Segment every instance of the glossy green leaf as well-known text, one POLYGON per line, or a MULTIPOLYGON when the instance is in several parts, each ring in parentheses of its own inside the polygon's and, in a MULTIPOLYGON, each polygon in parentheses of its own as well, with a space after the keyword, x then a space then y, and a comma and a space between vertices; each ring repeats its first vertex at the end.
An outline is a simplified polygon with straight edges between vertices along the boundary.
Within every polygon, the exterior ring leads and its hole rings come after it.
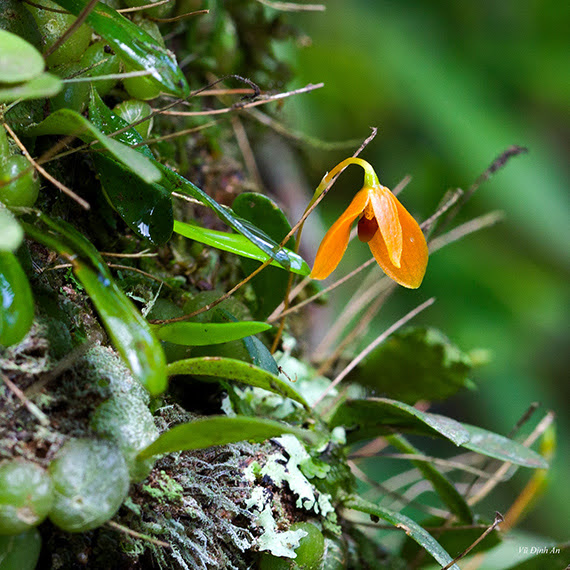
POLYGON ((302 404, 306 409, 310 408, 305 400, 293 387, 291 383, 253 365, 236 359, 219 357, 204 357, 200 358, 193 358, 177 361, 169 364, 167 368, 169 376, 180 374, 207 376, 219 378, 223 380, 240 382, 252 386, 259 387, 264 389, 292 399, 302 404))
POLYGON ((74 270, 76 276, 85 288, 97 310, 114 345, 127 363, 134 375, 148 391, 152 395, 162 394, 167 387, 164 352, 144 319, 126 296, 113 281, 101 281, 101 275, 85 264, 75 263, 74 270))
POLYGON ((161 173, 157 168, 147 157, 123 144, 105 135, 89 121, 75 111, 68 109, 61 109, 50 114, 45 120, 29 129, 29 134, 34 136, 47 135, 63 135, 76 136, 85 142, 90 142, 97 140, 115 159, 123 164, 145 182, 150 183, 158 181, 161 177, 161 173))
MULTIPOLYGON (((405 531, 408 536, 415 541, 431 555, 440 565, 445 566, 453 560, 448 553, 433 536, 412 519, 400 513, 389 510, 369 502, 357 496, 353 495, 348 497, 343 501, 344 506, 383 520, 405 531)), ((458 565, 454 564, 450 566, 450 570, 459 570, 458 565)))
MULTIPOLYGON (((259 193, 244 193, 237 196, 232 205, 233 211, 242 218, 251 222, 277 242, 281 242, 290 231, 291 227, 285 215, 269 197, 259 193)), ((269 268, 254 277, 250 282, 256 295, 257 305, 255 316, 261 319, 267 318, 283 299, 287 288, 288 279, 284 279, 275 268, 269 268)), ((251 274, 260 264, 253 261, 243 260, 242 265, 245 274, 251 274)), ((292 251, 295 246, 295 240, 292 236, 285 245, 292 251)))
POLYGON ((163 182, 170 190, 186 194, 198 200, 213 210, 218 216, 222 220, 240 234, 244 236, 270 257, 283 267, 294 271, 293 266, 297 267, 303 276, 311 271, 303 260, 302 264, 297 258, 291 258, 286 249, 280 248, 278 244, 266 234, 249 222, 235 215, 232 210, 221 205, 193 183, 161 164, 164 176, 163 182))
POLYGON ((244 344, 251 358, 253 364, 262 369, 276 376, 279 374, 279 368, 272 354, 262 341, 256 337, 247 337, 242 340, 244 340, 244 344))
POLYGON ((463 387, 472 387, 472 383, 466 378, 472 366, 469 356, 461 351, 436 329, 418 327, 410 328, 394 334, 370 355, 354 376, 355 381, 372 389, 376 393, 411 404, 423 399, 434 400, 442 400, 448 398, 463 387))
POLYGON ((41 74, 44 69, 44 61, 42 56, 38 50, 24 39, 17 35, 0 28, 0 83, 18 83, 31 80, 41 74))
POLYGON ((9 251, 0 251, 0 345, 9 346, 20 342, 28 332, 32 324, 34 316, 34 304, 30 287, 28 280, 15 255, 9 251))
POLYGON ((138 457, 143 459, 156 455, 192 449, 199 449, 246 440, 250 440, 260 442, 286 433, 290 433, 304 439, 313 440, 312 433, 289 425, 272 420, 240 416, 236 417, 212 416, 176 426, 162 434, 156 441, 141 452, 138 457))
MULTIPOLYGON (((437 540, 446 551, 453 554, 459 553, 463 551, 481 537, 481 536, 488 526, 480 525, 472 527, 462 525, 458 527, 453 526, 449 526, 449 522, 442 518, 434 517, 422 521, 423 526, 427 528, 439 527, 442 529, 434 532, 437 536, 437 540)), ((495 528, 469 553, 471 555, 486 551, 502 543, 502 536, 500 531, 495 528)), ((399 556, 409 561, 414 560, 421 551, 422 547, 410 538, 406 538, 399 556)))
MULTIPOLYGON (((174 231, 186 237, 207 245, 245 257, 263 262, 269 258, 269 255, 263 251, 257 246, 260 238, 256 235, 255 242, 250 238, 243 235, 213 230, 182 222, 175 220, 174 225, 174 231)), ((279 250, 288 256, 290 266, 292 272, 307 276, 310 272, 310 268, 303 259, 292 251, 283 248, 279 250)), ((282 264, 275 260, 270 264, 278 267, 282 264)), ((281 275, 280 279, 286 283, 286 276, 281 275)))
POLYGON ((0 86, 0 103, 5 103, 20 100, 36 99, 50 97, 58 93, 62 89, 63 84, 60 78, 49 73, 45 72, 26 82, 7 86, 0 86))
POLYGON ((537 453, 519 443, 501 435, 488 431, 478 427, 462 423, 462 427, 467 430, 470 439, 462 446, 470 450, 502 461, 506 461, 523 467, 544 469, 548 468, 548 464, 546 460, 537 453))
POLYGON ((441 415, 424 412, 401 402, 384 398, 350 399, 339 406, 330 422, 331 426, 343 425, 349 429, 347 436, 350 442, 354 442, 379 436, 391 434, 395 431, 405 431, 422 435, 441 437, 448 439, 457 445, 464 445, 469 439, 469 433, 459 422, 441 415))
POLYGON ((92 156, 103 189, 110 203, 129 227, 140 236, 157 245, 167 242, 172 234, 173 223, 172 202, 170 194, 164 187, 156 183, 151 184, 140 180, 136 175, 109 157, 100 154, 92 156))
MULTIPOLYGON (((243 343, 254 365, 276 376, 279 376, 280 372, 277 364, 270 351, 260 339, 254 336, 248 336, 243 338, 243 343)), ((238 322, 237 318, 233 316, 230 312, 222 308, 218 308, 219 313, 232 322, 238 322)))
POLYGON ((135 378, 154 396, 163 392, 167 386, 166 363, 164 354, 160 343, 151 330, 150 326, 114 281, 108 268, 94 247, 78 232, 68 224, 62 221, 55 221, 42 214, 37 217, 47 226, 47 230, 40 230, 37 224, 24 224, 24 229, 29 236, 43 244, 69 256, 73 259, 73 271, 89 295, 116 349, 132 371, 135 378))
POLYGON ((37 563, 39 559, 42 543, 41 535, 37 529, 34 528, 17 535, 0 536, 0 570, 33 570, 37 568, 37 563))
POLYGON ((139 152, 152 159, 153 155, 148 145, 142 143, 143 139, 139 132, 133 127, 130 127, 128 122, 119 116, 107 107, 96 90, 92 87, 90 91, 88 111, 91 123, 101 131, 105 135, 111 135, 115 132, 125 130, 112 138, 129 146, 139 145, 134 148, 139 152))
MULTIPOLYGON (((465 499, 457 490, 451 481, 432 464, 424 461, 414 461, 412 458, 411 463, 421 472, 425 479, 429 481, 441 500, 456 517, 465 524, 473 524, 473 515, 470 508, 465 499)), ((398 435, 386 436, 387 442, 400 451, 407 454, 419 454, 419 451, 403 437, 398 435)))
POLYGON ((271 328, 270 324, 254 321, 247 321, 224 323, 207 323, 182 321, 180 322, 167 323, 160 325, 151 325, 154 329, 156 336, 161 340, 171 342, 177 344, 191 346, 202 346, 229 342, 262 332, 271 328))
POLYGON ((434 437, 444 437, 456 444, 481 454, 528 468, 547 468, 548 464, 540 455, 519 443, 502 436, 477 427, 464 424, 438 414, 422 412, 413 407, 398 401, 381 398, 347 400, 339 406, 330 421, 331 426, 343 425, 348 428, 347 438, 350 443, 383 435, 389 435, 395 432, 406 432, 434 437))
MULTIPOLYGON (((149 76, 164 92, 181 97, 189 95, 189 88, 184 75, 177 64, 174 55, 142 29, 107 5, 99 1, 87 17, 87 23, 102 37, 108 42, 115 53, 126 63, 135 70, 147 70, 152 72, 149 76)), ((88 3, 84 0, 56 0, 58 4, 73 14, 78 16, 88 3)))
POLYGON ((20 245, 23 239, 23 231, 15 216, 7 208, 0 206, 0 251, 10 251, 14 252, 20 245))

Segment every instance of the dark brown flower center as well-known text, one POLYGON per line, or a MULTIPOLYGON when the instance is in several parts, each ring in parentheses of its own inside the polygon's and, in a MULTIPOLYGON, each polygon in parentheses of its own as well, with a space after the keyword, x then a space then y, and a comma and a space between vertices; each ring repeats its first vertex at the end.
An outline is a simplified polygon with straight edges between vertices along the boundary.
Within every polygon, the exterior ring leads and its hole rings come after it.
POLYGON ((378 229, 378 224, 375 217, 371 219, 366 218, 366 216, 362 216, 358 222, 357 230, 358 234, 358 237, 361 242, 367 243, 371 240, 378 229))

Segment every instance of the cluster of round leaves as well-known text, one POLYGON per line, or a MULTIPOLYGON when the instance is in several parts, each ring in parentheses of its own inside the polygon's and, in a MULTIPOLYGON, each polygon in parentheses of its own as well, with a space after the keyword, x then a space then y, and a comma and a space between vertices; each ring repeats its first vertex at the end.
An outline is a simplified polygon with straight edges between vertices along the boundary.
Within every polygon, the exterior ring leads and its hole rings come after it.
MULTIPOLYGON (((127 65, 123 65, 117 56, 103 40, 92 42, 92 29, 84 23, 74 33, 71 37, 45 58, 48 70, 63 79, 79 76, 84 77, 93 77, 116 74, 122 71, 128 72, 133 70, 127 65)), ((55 43, 76 19, 75 16, 63 12, 57 3, 50 0, 41 0, 41 4, 33 5, 26 4, 26 8, 30 11, 36 23, 42 39, 42 46, 44 53, 55 43)), ((89 83, 68 83, 61 92, 51 99, 52 110, 65 108, 82 111, 88 98, 89 83)), ((153 99, 159 95, 161 89, 146 76, 124 78, 123 86, 129 95, 137 100, 153 99)), ((132 16, 134 22, 164 47, 164 42, 157 24, 145 17, 145 11, 132 16)), ((101 97, 107 95, 116 84, 118 80, 110 79, 92 82, 101 97)), ((131 7, 134 2, 128 1, 125 6, 131 7)))
POLYGON ((47 470, 32 462, 16 459, 0 463, 0 555, 14 558, 14 568, 34 568, 39 554, 39 536, 35 527, 48 517, 57 526, 68 532, 82 532, 99 526, 111 518, 117 511, 127 495, 130 481, 128 469, 124 458, 117 446, 108 441, 95 439, 71 439, 60 451, 47 470), (30 560, 28 551, 31 543, 38 543, 37 554, 30 560))
MULTIPOLYGON (((129 446, 136 445, 132 440, 127 442, 119 436, 113 440, 98 438, 73 438, 66 443, 46 469, 33 462, 20 459, 6 460, 0 464, 0 568, 34 569, 42 542, 36 527, 47 518, 62 530, 75 533, 87 531, 100 526, 113 517, 127 496, 131 480, 144 480, 152 466, 152 462, 137 462, 129 446), (12 565, 4 566, 12 558, 12 565), (29 550, 35 553, 32 557, 29 550)), ((139 426, 117 426, 117 413, 112 418, 108 417, 106 423, 126 433, 140 434, 139 426)))
POLYGON ((99 526, 113 516, 127 495, 130 479, 127 463, 118 446, 109 441, 101 439, 77 438, 67 442, 46 470, 35 463, 19 459, 9 460, 0 463, 0 535, 18 534, 36 526, 48 516, 53 523, 68 532, 82 532, 99 526))

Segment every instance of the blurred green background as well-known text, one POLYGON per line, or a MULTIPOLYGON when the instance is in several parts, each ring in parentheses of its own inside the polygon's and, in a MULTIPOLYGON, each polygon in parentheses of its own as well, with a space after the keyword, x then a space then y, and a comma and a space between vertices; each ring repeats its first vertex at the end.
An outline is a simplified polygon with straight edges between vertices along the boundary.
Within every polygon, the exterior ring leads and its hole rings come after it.
MULTIPOLYGON (((480 390, 459 395, 437 409, 455 418, 506 434, 534 400, 557 413, 558 448, 547 493, 521 525, 522 529, 561 540, 567 539, 570 516, 570 392, 568 376, 570 348, 568 323, 570 218, 568 205, 570 77, 570 3, 555 0, 451 1, 328 0, 326 13, 297 13, 292 21, 312 39, 310 46, 293 48, 296 86, 324 81, 325 88, 290 100, 284 109, 288 122, 301 131, 325 140, 364 139, 376 125, 379 134, 362 155, 374 165, 382 182, 392 188, 408 173, 414 179, 399 198, 419 220, 431 214, 447 188, 467 188, 498 154, 514 143, 528 147, 530 153, 517 157, 483 186, 462 213, 460 221, 497 209, 505 211, 505 221, 442 250, 431 258, 424 284, 418 292, 401 290, 377 320, 378 331, 424 299, 434 295, 438 302, 417 321, 438 327, 463 349, 489 348, 493 360, 472 375, 480 390)), ((344 175, 319 211, 327 223, 333 220, 360 186, 363 174, 355 168, 344 175)), ((302 151, 311 185, 355 149, 327 152, 304 146, 302 151)), ((526 471, 498 490, 478 509, 492 518, 495 509, 504 513, 532 473, 526 471)), ((339 275, 368 256, 367 249, 351 243, 352 261, 343 262, 339 275)))

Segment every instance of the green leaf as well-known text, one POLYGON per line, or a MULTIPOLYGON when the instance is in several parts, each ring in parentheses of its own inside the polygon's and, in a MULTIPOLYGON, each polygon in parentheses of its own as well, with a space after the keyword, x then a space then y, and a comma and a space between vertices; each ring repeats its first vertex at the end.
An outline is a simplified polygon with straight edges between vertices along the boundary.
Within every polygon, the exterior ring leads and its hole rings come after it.
MULTIPOLYGON (((352 495, 343 500, 344 506, 379 518, 405 531, 408 536, 415 541, 431 555, 440 565, 444 566, 448 564, 453 560, 445 549, 423 528, 417 523, 408 517, 400 513, 389 510, 364 500, 357 496, 352 495)), ((456 563, 450 566, 450 570, 460 570, 456 563)))
POLYGON ((547 461, 537 453, 521 444, 505 437, 491 432, 478 427, 462 423, 462 427, 467 430, 470 439, 462 445, 466 448, 478 453, 503 461, 510 462, 524 467, 546 469, 548 465, 547 461))
POLYGON ((365 439, 369 439, 381 435, 389 435, 397 431, 406 431, 421 435, 443 437, 450 440, 457 445, 464 445, 469 439, 469 433, 459 422, 441 415, 419 411, 415 408, 404 403, 383 398, 347 400, 339 406, 330 422, 331 427, 343 425, 349 429, 348 439, 351 443, 365 439))
POLYGON ((149 158, 155 159, 148 145, 142 144, 143 140, 142 136, 134 127, 130 127, 129 123, 109 109, 99 95, 96 89, 92 87, 90 91, 89 104, 88 110, 91 123, 101 131, 105 135, 111 135, 126 128, 127 129, 112 138, 129 146, 139 145, 135 149, 149 158))
POLYGON ((42 539, 39 532, 35 527, 25 532, 15 535, 0 535, 0 570, 33 570, 37 568, 37 564, 40 554, 42 543, 42 539))
POLYGON ((242 322, 220 323, 178 322, 160 324, 162 325, 151 325, 157 337, 161 340, 171 342, 177 344, 191 346, 201 346, 229 342, 262 332, 271 328, 270 324, 254 321, 240 321, 242 322))
MULTIPOLYGON (((424 461, 416 461, 410 460, 415 466, 430 483, 442 501, 458 519, 466 524, 473 524, 473 515, 469 506, 462 495, 458 492, 453 483, 432 464, 424 461)), ((403 437, 398 435, 386 436, 386 440, 394 447, 400 451, 407 454, 419 454, 419 451, 403 437)))
POLYGON ((256 337, 247 337, 242 339, 254 365, 276 376, 279 374, 279 369, 277 364, 271 353, 264 343, 256 337))
POLYGON ((198 200, 213 210, 218 216, 222 220, 236 231, 244 236, 284 268, 293 270, 294 265, 300 269, 300 273, 304 275, 310 272, 309 266, 304 267, 297 258, 291 258, 284 248, 280 248, 278 244, 263 232, 249 222, 235 215, 231 209, 222 206, 206 193, 191 182, 163 165, 160 165, 165 178, 162 183, 167 184, 170 190, 186 194, 198 200))
MULTIPOLYGON (((102 37, 108 42, 115 53, 125 62, 129 63, 134 70, 147 70, 153 72, 148 77, 161 88, 164 92, 181 97, 189 95, 189 88, 184 75, 177 64, 174 55, 142 29, 107 5, 99 1, 87 17, 87 23, 102 37)), ((80 14, 87 4, 86 0, 56 0, 58 4, 76 16, 80 14)))
POLYGON ((289 433, 305 439, 313 439, 312 433, 277 421, 258 418, 244 417, 213 416, 176 426, 165 432, 152 444, 143 450, 138 457, 143 459, 156 455, 192 449, 199 449, 246 440, 263 441, 273 437, 289 433))
MULTIPOLYGON (((243 338, 244 345, 254 365, 276 376, 279 376, 280 372, 279 368, 272 354, 261 340, 254 336, 248 336, 243 338)), ((234 322, 238 322, 238 319, 228 311, 220 307, 218 311, 222 316, 234 322)))
POLYGON ((404 403, 383 398, 370 398, 349 400, 345 401, 338 407, 330 421, 332 427, 342 425, 348 428, 347 438, 350 443, 383 435, 389 435, 395 432, 405 432, 434 437, 442 437, 450 440, 454 443, 481 454, 528 468, 547 468, 548 464, 539 454, 517 442, 478 427, 467 425, 438 414, 422 412, 404 403))
POLYGON ((47 72, 39 75, 27 82, 6 86, 0 86, 0 103, 6 103, 18 100, 38 99, 52 96, 58 93, 62 89, 63 84, 60 78, 47 72))
POLYGON ((114 281, 108 268, 92 244, 71 226, 65 222, 52 220, 43 214, 38 214, 38 219, 47 226, 48 231, 39 229, 37 224, 23 224, 25 232, 35 240, 71 258, 75 275, 88 293, 115 347, 132 372, 134 377, 153 395, 161 394, 167 387, 166 363, 164 354, 160 343, 151 330, 150 326, 114 281))
POLYGON ((85 264, 78 262, 74 265, 74 273, 85 288, 97 310, 114 345, 140 383, 154 396, 159 395, 167 389, 167 382, 165 364, 165 358, 162 348, 150 329, 148 324, 114 281, 101 281, 101 275, 85 264))
POLYGON ((15 216, 7 208, 0 206, 0 251, 10 251, 14 252, 20 245, 23 239, 23 231, 15 216))
MULTIPOLYGON (((263 262, 267 260, 270 256, 267 251, 262 251, 259 246, 260 240, 259 234, 252 238, 247 236, 203 228, 196 225, 182 222, 174 220, 174 231, 186 237, 207 245, 245 257, 263 262)), ((302 258, 293 252, 285 248, 281 248, 280 252, 287 256, 292 272, 307 276, 310 272, 310 268, 302 258)), ((280 267, 283 265, 275 260, 270 264, 280 267)), ((286 278, 282 274, 279 278, 286 284, 286 278)), ((265 250, 269 249, 268 248, 269 241, 265 240, 265 250)), ((271 257, 275 258, 273 254, 271 257)))
POLYGON ((8 251, 0 251, 0 345, 8 346, 19 343, 28 332, 32 324, 34 316, 34 304, 30 287, 28 280, 15 255, 8 251))
POLYGON ((65 135, 76 136, 85 142, 90 142, 97 140, 115 159, 123 164, 145 182, 150 183, 158 181, 161 177, 161 173, 149 159, 133 149, 105 135, 89 121, 77 112, 70 109, 61 109, 49 115, 45 120, 29 129, 28 134, 33 136, 50 135, 65 135))
POLYGON ((38 50, 24 39, 17 35, 5 30, 0 29, 0 83, 18 83, 28 81, 40 75, 44 70, 44 59, 38 50))
POLYGON ((181 374, 208 376, 219 378, 223 380, 236 381, 252 386, 259 387, 264 389, 292 399, 302 404, 306 409, 310 408, 302 396, 294 389, 289 381, 285 381, 278 377, 264 370, 253 365, 236 359, 219 357, 202 357, 182 360, 171 363, 167 368, 169 376, 181 374))
MULTIPOLYGON (((292 228, 285 215, 271 199, 259 193, 244 193, 237 196, 232 205, 233 211, 242 218, 251 222, 279 244, 292 228)), ((278 273, 277 269, 269 268, 254 277, 250 282, 256 294, 257 302, 257 309, 254 315, 261 319, 266 318, 279 304, 284 299, 288 280, 278 273)), ((242 266, 245 273, 250 274, 258 267, 259 263, 243 260, 242 266)), ((292 251, 295 246, 295 240, 292 236, 285 245, 292 251)))
MULTIPOLYGON (((441 527, 441 530, 436 531, 438 541, 446 551, 454 554, 462 552, 483 534, 487 527, 482 526, 470 528, 466 526, 457 527, 449 526, 445 519, 434 517, 421 522, 425 528, 434 527, 441 527)), ((502 543, 502 536, 499 530, 495 528, 476 546, 470 551, 470 555, 486 551, 502 543)), ((420 553, 421 547, 416 542, 407 537, 401 549, 400 556, 408 561, 412 561, 420 553)))
POLYGON ((93 159, 104 192, 113 207, 129 227, 136 233, 156 245, 162 244, 168 241, 172 234, 173 224, 172 201, 170 194, 163 186, 157 183, 147 183, 141 180, 133 173, 111 158, 100 154, 94 154, 93 159))
POLYGON ((376 393, 412 404, 422 399, 433 400, 442 400, 448 398, 463 387, 473 387, 467 376, 472 366, 469 356, 462 352, 441 333, 435 329, 418 327, 408 329, 394 334, 370 355, 354 377, 357 382, 373 389, 376 393))

